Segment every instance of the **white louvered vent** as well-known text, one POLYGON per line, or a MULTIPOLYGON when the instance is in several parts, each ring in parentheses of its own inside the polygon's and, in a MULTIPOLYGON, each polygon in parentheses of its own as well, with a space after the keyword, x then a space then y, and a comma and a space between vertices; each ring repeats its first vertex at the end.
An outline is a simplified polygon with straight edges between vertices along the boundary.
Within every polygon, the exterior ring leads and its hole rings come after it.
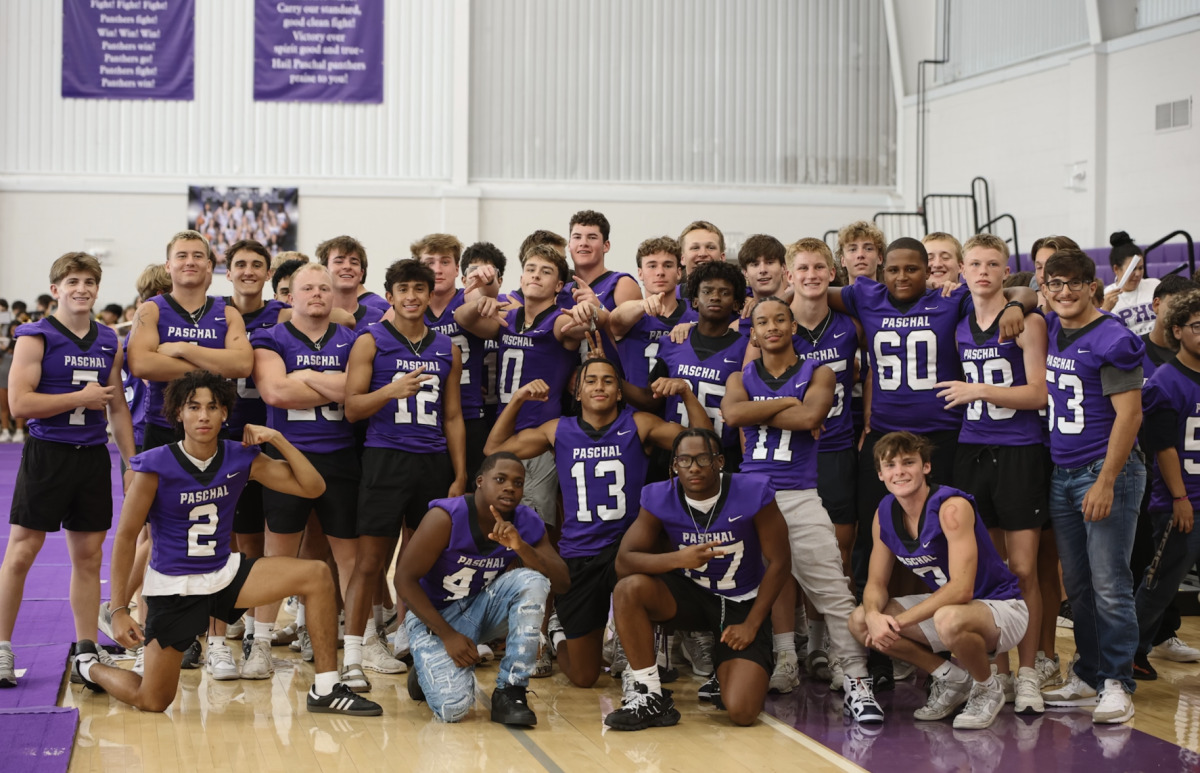
POLYGON ((1156 131, 1161 131, 1173 129, 1191 127, 1191 99, 1159 104, 1155 108, 1155 117, 1156 131))

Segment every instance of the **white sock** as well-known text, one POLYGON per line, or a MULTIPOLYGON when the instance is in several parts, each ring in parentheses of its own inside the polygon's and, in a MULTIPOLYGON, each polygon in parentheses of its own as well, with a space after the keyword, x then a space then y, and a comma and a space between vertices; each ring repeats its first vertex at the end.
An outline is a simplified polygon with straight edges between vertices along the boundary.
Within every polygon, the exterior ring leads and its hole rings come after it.
POLYGON ((644 669, 630 669, 635 682, 645 685, 651 694, 661 695, 661 684, 657 664, 644 669))
POLYGON ((935 670, 932 675, 937 678, 954 682, 961 682, 970 678, 968 673, 965 670, 949 661, 945 661, 942 666, 935 670))
POLYGON ((220 635, 210 635, 207 637, 209 647, 222 647, 226 646, 224 636, 220 635))
POLYGON ((253 615, 246 614, 244 617, 245 630, 250 631, 254 631, 256 621, 253 615))
POLYGON ((995 689, 1000 689, 997 679, 995 674, 991 674, 986 681, 982 682, 977 682, 990 690, 995 689))
POLYGON ((383 625, 384 621, 384 608, 382 604, 373 605, 373 610, 374 622, 377 627, 383 625))
POLYGON ((305 625, 305 605, 302 603, 298 604, 298 609, 295 621, 297 628, 305 625))
POLYGON ((90 680, 90 668, 99 662, 98 657, 91 653, 86 653, 75 656, 78 664, 80 672, 84 679, 90 680))
POLYGON ((5 649, 11 651, 12 647, 11 646, 11 641, 6 640, 4 641, 0 641, 0 649, 5 649))
POLYGON ((790 652, 796 654, 794 632, 787 632, 773 635, 773 652, 777 653, 790 652))
POLYGON ((316 673, 315 677, 314 690, 318 696, 323 696, 328 695, 339 680, 339 675, 337 671, 316 673))
POLYGON ((809 620, 808 625, 808 638, 807 649, 809 654, 817 650, 824 648, 824 643, 826 627, 824 620, 809 620))
POLYGON ((558 630, 554 632, 552 637, 555 648, 559 647, 567 638, 564 631, 558 630))
POLYGON ((262 640, 269 641, 272 635, 273 623, 255 621, 253 627, 253 633, 256 640, 262 640))
POLYGON ((344 666, 348 667, 351 665, 361 665, 362 659, 362 652, 363 636, 346 635, 344 638, 344 666))
POLYGON ((376 627, 368 623, 363 636, 363 642, 364 646, 369 642, 373 640, 378 640, 379 636, 379 632, 376 627))

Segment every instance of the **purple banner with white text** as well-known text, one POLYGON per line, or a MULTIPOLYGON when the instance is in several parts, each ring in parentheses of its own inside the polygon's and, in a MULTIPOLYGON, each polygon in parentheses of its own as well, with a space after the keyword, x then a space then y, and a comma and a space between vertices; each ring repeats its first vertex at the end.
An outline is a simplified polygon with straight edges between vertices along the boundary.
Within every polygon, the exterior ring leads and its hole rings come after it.
POLYGON ((62 94, 63 98, 192 100, 194 95, 194 0, 63 0, 63 43, 62 94))
POLYGON ((323 3, 286 0, 255 0, 255 44, 254 99, 259 101, 323 102, 380 104, 383 100, 384 54, 384 0, 331 0, 323 3))

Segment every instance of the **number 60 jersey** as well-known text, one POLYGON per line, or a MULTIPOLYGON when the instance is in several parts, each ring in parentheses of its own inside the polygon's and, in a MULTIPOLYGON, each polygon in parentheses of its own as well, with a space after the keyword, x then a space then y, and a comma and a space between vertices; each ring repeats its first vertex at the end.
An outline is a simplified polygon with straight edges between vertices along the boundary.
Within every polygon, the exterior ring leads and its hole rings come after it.
POLYGON ((251 466, 261 450, 257 446, 243 447, 239 441, 225 440, 219 442, 216 454, 205 470, 199 470, 183 452, 178 442, 148 450, 131 458, 130 465, 135 472, 158 475, 157 490, 147 517, 153 540, 150 566, 159 573, 172 576, 207 574, 224 568, 229 558, 234 514, 238 500, 249 478, 251 466))

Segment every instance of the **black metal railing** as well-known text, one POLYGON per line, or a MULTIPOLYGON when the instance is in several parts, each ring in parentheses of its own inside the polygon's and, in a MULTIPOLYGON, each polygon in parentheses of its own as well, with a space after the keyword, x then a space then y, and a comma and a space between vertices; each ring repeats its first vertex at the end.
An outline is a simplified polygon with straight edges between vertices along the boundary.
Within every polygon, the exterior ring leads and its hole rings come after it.
POLYGON ((1196 271, 1195 264, 1194 243, 1191 235, 1187 231, 1181 230, 1176 230, 1154 242, 1145 249, 1145 254, 1147 258, 1152 251, 1166 243, 1177 236, 1183 236, 1187 245, 1187 262, 1178 266, 1167 273, 1172 274, 1177 273, 1185 268, 1189 271, 1188 277, 1194 276, 1196 271))

